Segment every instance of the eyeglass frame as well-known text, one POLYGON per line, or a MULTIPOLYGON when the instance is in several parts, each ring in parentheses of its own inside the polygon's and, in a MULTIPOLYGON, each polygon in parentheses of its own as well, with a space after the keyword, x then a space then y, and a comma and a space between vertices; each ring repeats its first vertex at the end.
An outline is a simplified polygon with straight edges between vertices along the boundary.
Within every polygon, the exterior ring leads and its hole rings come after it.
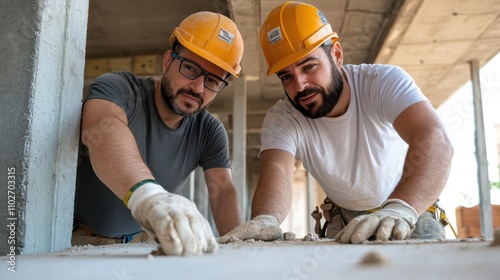
POLYGON ((181 56, 173 52, 171 54, 171 58, 180 60, 181 63, 180 63, 178 71, 185 77, 191 80, 194 80, 198 78, 203 75, 204 77, 203 83, 205 88, 206 88, 211 91, 216 93, 220 93, 228 84, 228 82, 221 78, 216 75, 209 72, 204 69, 195 62, 191 60, 181 56), (187 75, 181 71, 184 62, 188 62, 192 64, 200 70, 199 74, 195 77, 192 77, 187 75), (221 88, 219 90, 215 90, 208 87, 207 86, 207 82, 206 84, 207 77, 213 78, 217 81, 219 81, 223 83, 221 88))

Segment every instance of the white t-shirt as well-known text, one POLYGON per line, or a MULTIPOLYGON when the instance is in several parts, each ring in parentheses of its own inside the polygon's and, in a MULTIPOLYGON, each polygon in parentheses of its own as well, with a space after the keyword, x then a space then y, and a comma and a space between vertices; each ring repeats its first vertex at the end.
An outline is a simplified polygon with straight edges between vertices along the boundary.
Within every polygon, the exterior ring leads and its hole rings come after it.
POLYGON ((326 193, 336 204, 347 209, 359 211, 379 207, 393 191, 401 177, 408 145, 402 140, 394 129, 392 123, 401 112, 414 103, 427 100, 410 76, 399 67, 390 65, 346 65, 342 68, 348 80, 351 92, 350 104, 345 114, 339 117, 311 119, 304 116, 286 99, 278 101, 267 113, 262 127, 261 152, 268 149, 279 149, 289 152, 302 161, 305 168, 316 180, 326 193))

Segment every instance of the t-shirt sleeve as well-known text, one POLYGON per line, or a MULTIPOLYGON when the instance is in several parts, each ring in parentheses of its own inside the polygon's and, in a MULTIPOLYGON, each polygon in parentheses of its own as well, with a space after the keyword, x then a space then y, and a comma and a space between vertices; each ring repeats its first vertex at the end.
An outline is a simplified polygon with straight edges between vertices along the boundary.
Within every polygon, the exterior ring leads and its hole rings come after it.
POLYGON ((230 168, 229 151, 228 139, 226 131, 224 127, 221 122, 216 122, 207 132, 207 139, 206 148, 200 160, 200 165, 204 171, 211 168, 230 168))
POLYGON ((261 131, 261 145, 259 155, 266 150, 273 149, 277 149, 289 152, 290 153, 295 156, 297 152, 298 139, 297 136, 297 129, 290 116, 286 116, 283 112, 271 108, 267 113, 264 120, 261 131))
POLYGON ((428 100, 423 94, 411 76, 400 67, 396 66, 391 68, 379 75, 379 78, 374 87, 380 94, 372 95, 372 97, 379 100, 374 100, 373 104, 379 104, 377 109, 384 120, 393 123, 396 118, 406 109, 410 106, 421 101, 428 100))
POLYGON ((127 114, 129 116, 134 107, 133 105, 136 104, 136 96, 133 92, 131 85, 123 76, 118 73, 105 73, 94 80, 90 86, 89 91, 87 95, 84 99, 84 103, 85 102, 91 99, 102 99, 110 101, 116 104, 122 108, 127 114))

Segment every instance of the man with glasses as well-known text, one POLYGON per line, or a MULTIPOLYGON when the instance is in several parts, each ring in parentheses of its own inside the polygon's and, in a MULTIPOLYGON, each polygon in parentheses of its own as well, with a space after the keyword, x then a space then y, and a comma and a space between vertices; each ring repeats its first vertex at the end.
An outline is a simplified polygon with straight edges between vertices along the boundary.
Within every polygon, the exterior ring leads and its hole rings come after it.
POLYGON ((75 205, 75 229, 72 240, 73 245, 91 244, 96 245, 151 240, 158 242, 163 253, 169 255, 193 255, 216 250, 217 244, 209 224, 192 202, 178 194, 190 173, 199 166, 203 168, 214 219, 219 234, 223 235, 241 223, 241 214, 237 200, 237 192, 231 175, 227 135, 222 123, 206 110, 215 97, 228 84, 226 80, 230 75, 238 77, 243 49, 243 41, 235 24, 228 18, 220 14, 209 12, 199 12, 188 17, 173 31, 170 41, 172 48, 165 53, 163 61, 163 77, 159 80, 138 77, 131 73, 124 72, 103 74, 93 82, 85 99, 82 112, 81 135, 75 205))

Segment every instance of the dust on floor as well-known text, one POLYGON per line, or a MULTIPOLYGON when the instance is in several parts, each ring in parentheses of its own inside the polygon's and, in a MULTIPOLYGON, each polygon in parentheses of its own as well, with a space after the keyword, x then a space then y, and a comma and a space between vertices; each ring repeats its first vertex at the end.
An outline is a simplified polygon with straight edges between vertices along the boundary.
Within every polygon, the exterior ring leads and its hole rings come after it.
POLYGON ((7 270, 6 256, 0 257, 0 279, 49 279, 94 280, 101 279, 122 280, 145 279, 201 279, 205 280, 238 279, 293 279, 297 280, 318 279, 351 279, 355 280, 378 279, 457 279, 497 279, 500 274, 500 246, 492 246, 493 240, 476 239, 442 240, 435 241, 416 240, 381 242, 372 241, 357 245, 337 243, 329 239, 304 240, 304 238, 268 242, 249 240, 220 245, 216 252, 199 256, 155 256, 150 253, 158 248, 156 243, 123 244, 96 246, 77 246, 60 253, 18 256, 16 273, 12 273, 7 270))

